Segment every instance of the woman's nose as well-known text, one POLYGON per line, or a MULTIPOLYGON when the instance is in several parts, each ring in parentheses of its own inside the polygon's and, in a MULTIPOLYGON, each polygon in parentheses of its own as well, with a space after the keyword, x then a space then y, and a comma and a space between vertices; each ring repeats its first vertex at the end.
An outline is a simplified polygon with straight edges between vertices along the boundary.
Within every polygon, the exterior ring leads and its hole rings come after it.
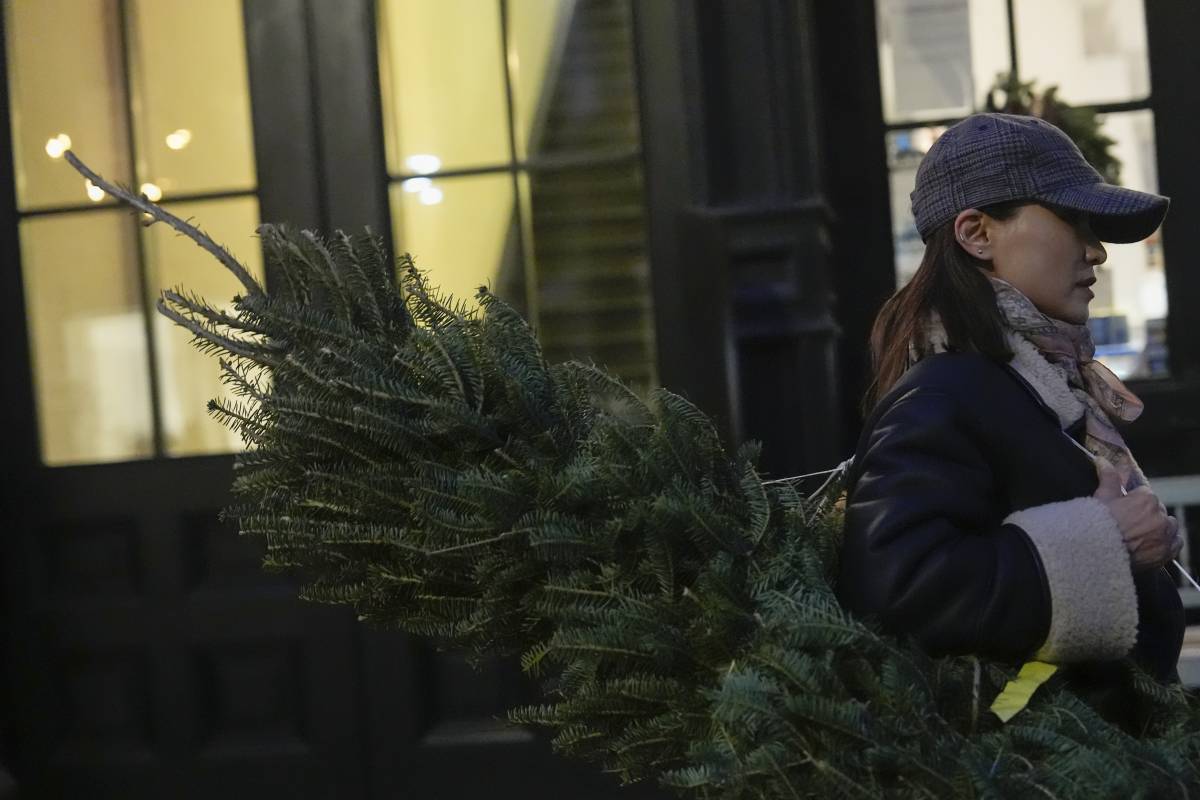
POLYGON ((1085 260, 1090 264, 1097 265, 1105 263, 1107 256, 1107 252, 1092 229, 1090 219, 1086 219, 1084 223, 1079 227, 1079 231, 1085 244, 1085 260))
POLYGON ((1085 255, 1087 263, 1095 265, 1103 264, 1107 259, 1107 251, 1098 240, 1094 239, 1086 244, 1085 255))

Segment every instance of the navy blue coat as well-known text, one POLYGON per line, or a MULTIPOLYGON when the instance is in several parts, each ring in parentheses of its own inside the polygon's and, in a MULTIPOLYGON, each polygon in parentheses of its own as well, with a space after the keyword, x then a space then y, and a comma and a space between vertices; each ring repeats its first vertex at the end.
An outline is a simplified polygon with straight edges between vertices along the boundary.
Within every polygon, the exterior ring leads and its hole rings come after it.
MULTIPOLYGON (((1018 662, 1034 657, 1054 629, 1065 641, 1075 634, 1071 626, 1105 625, 1114 605, 1136 614, 1136 643, 1131 654, 1161 681, 1174 679, 1185 623, 1177 588, 1164 568, 1133 575, 1126 559, 1121 573, 1122 543, 1112 544, 1116 521, 1091 497, 1099 485, 1094 463, 1068 437, 1081 437, 1083 420, 1064 432, 1056 414, 1017 370, 974 353, 943 353, 927 357, 910 369, 877 405, 865 423, 849 475, 844 537, 837 591, 842 604, 852 612, 878 619, 887 631, 913 636, 934 654, 972 653, 1018 662), (1106 528, 1107 549, 1097 549, 1097 535, 1078 526, 1091 524, 1106 528), (1078 551, 1058 565, 1047 554, 1062 546, 1078 551), (1069 511, 1067 528, 1055 514, 1038 516, 1044 509, 1069 511), (1035 531, 1040 519, 1051 519, 1059 531, 1035 531), (1051 580, 1057 581, 1058 601, 1052 603, 1051 580)), ((1117 648, 1087 659, 1087 637, 1070 662, 1110 662, 1126 648, 1117 634, 1117 648)), ((1134 644, 1131 617, 1126 616, 1128 644, 1134 644)))

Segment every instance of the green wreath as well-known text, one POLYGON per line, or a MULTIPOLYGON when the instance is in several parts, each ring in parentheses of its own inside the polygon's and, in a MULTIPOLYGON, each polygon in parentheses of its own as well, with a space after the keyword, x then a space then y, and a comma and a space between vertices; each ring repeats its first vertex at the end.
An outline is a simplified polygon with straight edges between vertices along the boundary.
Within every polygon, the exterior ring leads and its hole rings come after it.
POLYGON ((1101 116, 1090 107, 1074 107, 1058 98, 1058 86, 1051 86, 1039 93, 1034 89, 1036 81, 1022 82, 1012 73, 1000 73, 987 95, 985 106, 987 111, 1034 116, 1044 119, 1059 128, 1076 144, 1087 161, 1099 172, 1106 182, 1116 185, 1120 184, 1121 161, 1114 155, 1111 149, 1117 142, 1103 133, 1101 116))

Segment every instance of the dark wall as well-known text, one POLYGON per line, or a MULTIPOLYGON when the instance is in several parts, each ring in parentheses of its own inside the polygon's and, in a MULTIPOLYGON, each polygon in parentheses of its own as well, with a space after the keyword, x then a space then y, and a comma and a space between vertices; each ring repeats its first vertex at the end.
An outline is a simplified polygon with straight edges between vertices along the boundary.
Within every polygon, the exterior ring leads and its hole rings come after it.
POLYGON ((835 317, 841 329, 838 352, 842 447, 847 456, 853 449, 861 427, 860 403, 870 380, 868 334, 876 313, 896 287, 888 176, 876 38, 875 3, 871 0, 842 0, 838 2, 817 2, 816 21, 821 77, 821 118, 827 144, 822 160, 828 200, 835 212, 832 228, 832 271, 836 296, 835 317))
POLYGON ((821 3, 810 0, 740 0, 736 2, 680 1, 636 4, 652 264, 662 381, 717 418, 729 443, 755 438, 764 442, 763 469, 775 476, 828 468, 847 456, 858 432, 857 402, 866 386, 866 333, 876 310, 893 288, 891 240, 872 1, 821 3))

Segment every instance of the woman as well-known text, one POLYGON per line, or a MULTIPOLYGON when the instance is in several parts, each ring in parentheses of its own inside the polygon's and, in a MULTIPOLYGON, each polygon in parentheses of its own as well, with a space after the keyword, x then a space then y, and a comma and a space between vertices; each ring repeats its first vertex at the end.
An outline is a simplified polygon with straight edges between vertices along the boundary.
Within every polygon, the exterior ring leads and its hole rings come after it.
POLYGON ((1112 662, 1131 654, 1160 681, 1173 681, 1185 623, 1177 590, 1165 567, 1182 546, 1177 523, 1156 498, 1114 424, 1137 418, 1142 403, 1097 361, 1086 324, 1096 268, 1107 256, 1101 241, 1133 243, 1153 233, 1166 214, 1168 198, 1107 185, 1062 132, 1038 118, 980 113, 945 131, 922 162, 911 198, 918 229, 927 247, 918 273, 883 306, 871 334, 876 378, 868 399, 871 407, 848 479, 844 548, 838 585, 839 598, 849 610, 878 619, 889 632, 912 635, 933 653, 975 653, 1017 662, 1032 660, 1075 665, 1074 676, 1111 674, 1112 662))

